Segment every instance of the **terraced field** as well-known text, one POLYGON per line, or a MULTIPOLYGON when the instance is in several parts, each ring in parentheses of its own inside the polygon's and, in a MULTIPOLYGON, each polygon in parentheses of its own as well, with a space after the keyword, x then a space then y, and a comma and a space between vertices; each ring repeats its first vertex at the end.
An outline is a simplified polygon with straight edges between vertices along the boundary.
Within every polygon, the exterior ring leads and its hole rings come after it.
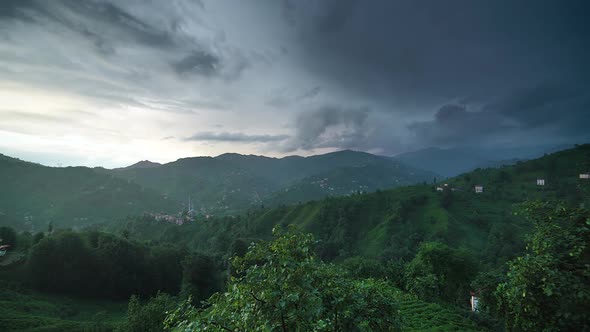
POLYGON ((463 311, 438 304, 421 301, 410 295, 401 293, 400 295, 401 299, 401 314, 404 319, 404 331, 485 331, 469 319, 470 311, 463 311))

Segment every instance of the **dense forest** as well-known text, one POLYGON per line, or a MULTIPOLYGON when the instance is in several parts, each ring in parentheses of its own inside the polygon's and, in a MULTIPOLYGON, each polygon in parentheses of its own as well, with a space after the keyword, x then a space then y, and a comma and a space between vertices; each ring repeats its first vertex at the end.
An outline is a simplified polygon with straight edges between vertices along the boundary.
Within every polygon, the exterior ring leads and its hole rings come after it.
POLYGON ((158 221, 150 215, 129 216, 74 230, 49 224, 33 233, 6 226, 0 228, 2 244, 11 246, 6 256, 0 257, 1 329, 8 331, 160 331, 166 329, 182 331, 420 331, 424 330, 473 331, 553 331, 590 329, 587 313, 590 309, 590 181, 578 177, 590 169, 590 144, 501 168, 480 169, 445 180, 434 179, 415 185, 276 207, 258 206, 239 216, 199 217, 182 225, 158 221), (470 306, 471 291, 479 297, 479 310, 472 313, 470 306), (474 186, 484 187, 481 193, 474 192, 474 186), (544 185, 537 185, 537 179, 545 180, 544 185))

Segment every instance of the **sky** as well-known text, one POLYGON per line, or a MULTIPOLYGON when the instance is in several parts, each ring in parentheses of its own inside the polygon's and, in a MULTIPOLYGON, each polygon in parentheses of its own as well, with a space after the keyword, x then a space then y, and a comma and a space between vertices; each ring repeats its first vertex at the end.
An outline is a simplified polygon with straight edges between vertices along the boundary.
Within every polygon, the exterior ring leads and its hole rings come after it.
POLYGON ((373 0, 261 0, 243 1, 217 0, 119 1, 97 0, 1 0, 0 5, 0 153, 48 165, 123 166, 145 159, 163 163, 183 157, 217 155, 228 152, 274 156, 318 154, 347 148, 388 156, 429 147, 494 146, 525 146, 590 142, 590 101, 590 6, 584 1, 373 0))

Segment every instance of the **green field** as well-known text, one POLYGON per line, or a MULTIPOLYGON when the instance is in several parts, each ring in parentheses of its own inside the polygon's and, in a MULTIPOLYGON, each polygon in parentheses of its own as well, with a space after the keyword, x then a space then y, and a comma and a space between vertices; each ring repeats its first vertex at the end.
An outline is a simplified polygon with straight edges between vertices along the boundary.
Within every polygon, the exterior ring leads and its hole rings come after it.
POLYGON ((127 302, 116 302, 92 299, 81 299, 56 295, 43 294, 26 290, 13 290, 6 288, 0 290, 0 330, 5 332, 16 331, 40 332, 77 331, 113 331, 117 325, 123 322, 126 314, 127 302))

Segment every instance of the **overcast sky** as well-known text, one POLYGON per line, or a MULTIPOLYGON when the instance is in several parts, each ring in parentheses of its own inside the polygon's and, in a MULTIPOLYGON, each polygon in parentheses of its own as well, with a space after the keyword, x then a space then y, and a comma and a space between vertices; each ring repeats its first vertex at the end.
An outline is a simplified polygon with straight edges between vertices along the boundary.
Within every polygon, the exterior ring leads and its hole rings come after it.
POLYGON ((590 142, 590 43, 589 8, 586 1, 489 1, 457 0, 355 1, 351 0, 185 1, 89 1, 0 0, 0 153, 50 165, 124 166, 143 159, 165 162, 188 156, 217 155, 226 152, 280 156, 295 154, 307 155, 343 149, 352 149, 387 155, 429 147, 453 147, 465 145, 528 145, 590 142))

